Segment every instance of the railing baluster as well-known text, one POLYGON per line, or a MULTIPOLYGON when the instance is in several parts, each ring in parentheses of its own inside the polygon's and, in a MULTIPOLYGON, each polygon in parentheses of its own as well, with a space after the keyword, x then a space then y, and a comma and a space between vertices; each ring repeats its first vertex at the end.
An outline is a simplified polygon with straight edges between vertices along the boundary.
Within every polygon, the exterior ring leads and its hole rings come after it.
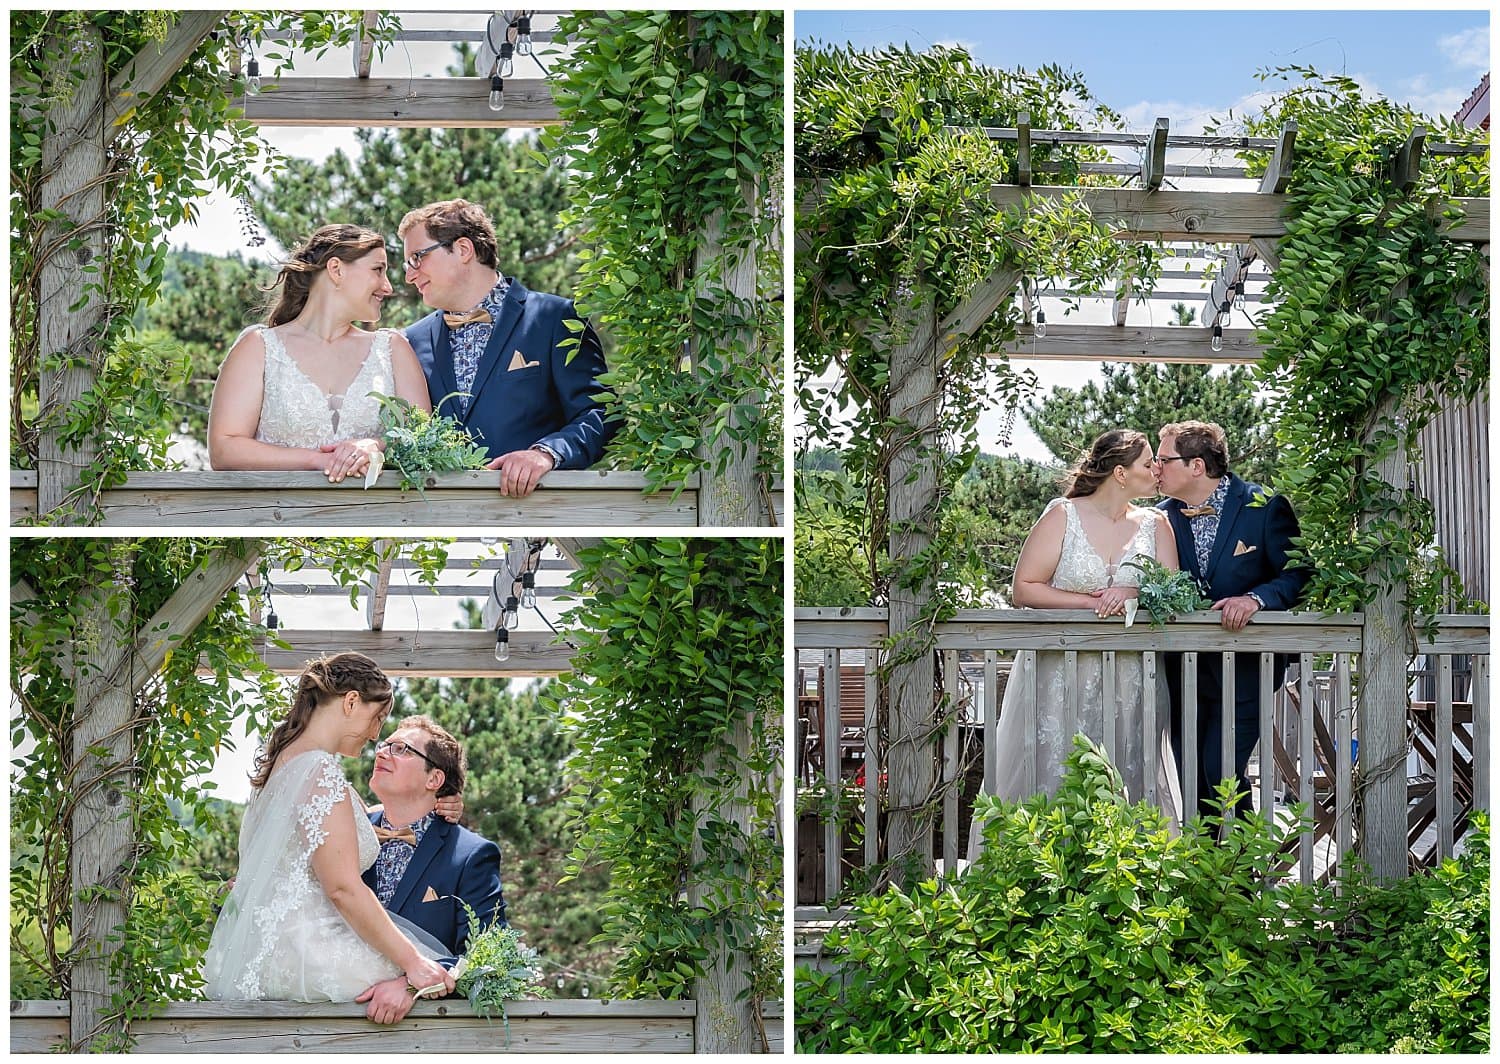
POLYGON ((1167 797, 1158 794, 1157 783, 1160 760, 1160 723, 1157 719, 1157 654, 1153 651, 1142 652, 1142 700, 1143 742, 1144 800, 1159 806, 1167 797))
POLYGON ((1488 692, 1488 655, 1475 655, 1472 660, 1472 677, 1473 781, 1474 809, 1490 809, 1490 751, 1489 742, 1490 722, 1488 692))
POLYGON ((880 739, 877 710, 878 700, 877 649, 872 647, 865 650, 864 682, 865 748, 864 770, 865 776, 864 796, 864 846, 866 867, 873 867, 879 861, 879 805, 880 783, 885 760, 879 745, 880 739))
MULTIPOLYGON (((824 779, 836 812, 842 795, 842 731, 840 697, 840 679, 841 655, 839 650, 831 649, 824 652, 824 730, 823 739, 824 761, 824 779)), ((831 902, 841 891, 842 858, 842 829, 836 814, 824 819, 824 848, 825 900, 831 902)))
POLYGON ((1336 823, 1336 842, 1340 867, 1346 855, 1350 854, 1354 846, 1353 799, 1352 772, 1353 765, 1352 736, 1353 716, 1351 670, 1351 655, 1337 652, 1334 656, 1335 742, 1337 749, 1335 757, 1336 771, 1335 797, 1336 823))
POLYGON ((1116 656, 1115 651, 1103 651, 1100 656, 1101 660, 1101 738, 1103 747, 1111 763, 1117 764, 1117 722, 1119 718, 1119 708, 1117 701, 1116 656))
POLYGON ((1299 766, 1300 788, 1299 799, 1313 817, 1313 822, 1300 833, 1299 846, 1299 871, 1301 884, 1310 886, 1314 879, 1314 850, 1316 823, 1316 812, 1314 782, 1315 768, 1314 740, 1315 730, 1313 715, 1316 711, 1316 695, 1312 678, 1313 654, 1301 654, 1299 658, 1300 717, 1299 724, 1299 766))
POLYGON ((1453 698, 1453 668, 1452 655, 1444 653, 1437 656, 1437 694, 1434 725, 1434 747, 1435 753, 1437 852, 1439 859, 1452 856, 1454 839, 1453 698))
POLYGON ((1073 650, 1064 651, 1064 675, 1065 705, 1071 715, 1071 719, 1076 723, 1080 721, 1080 692, 1078 658, 1078 652, 1073 650))
POLYGON ((959 652, 950 650, 942 653, 944 688, 948 709, 948 715, 943 745, 942 800, 943 822, 943 848, 942 857, 944 874, 950 876, 956 874, 958 849, 959 793, 959 703, 960 695, 959 672, 959 652))
POLYGON ((997 744, 999 708, 998 685, 998 651, 986 650, 984 654, 983 738, 984 756, 984 793, 994 795, 998 784, 998 767, 999 761, 997 744))
POLYGON ((1181 664, 1183 672, 1181 685, 1182 699, 1182 744, 1183 812, 1185 821, 1197 815, 1199 798, 1198 789, 1199 762, 1197 714, 1198 687, 1197 652, 1187 651, 1182 654, 1181 664))
POLYGON ((1274 684, 1274 653, 1262 652, 1259 657, 1259 725, 1258 756, 1260 791, 1260 812, 1269 822, 1274 819, 1275 784, 1277 767, 1274 752, 1275 737, 1273 715, 1275 691, 1274 684))
POLYGON ((1034 792, 1037 786, 1036 769, 1037 727, 1038 722, 1037 707, 1041 694, 1040 655, 1033 650, 1017 651, 1017 666, 1023 654, 1030 654, 1032 663, 1032 690, 1030 699, 1020 699, 1020 706, 1023 712, 1022 737, 1023 778, 1028 793, 1034 792))
MULTIPOLYGON (((1220 762, 1221 778, 1234 780, 1236 765, 1235 724, 1237 704, 1237 672, 1235 655, 1229 651, 1221 654, 1221 739, 1220 762)), ((1228 827, 1226 823, 1220 835, 1227 834, 1228 827)))

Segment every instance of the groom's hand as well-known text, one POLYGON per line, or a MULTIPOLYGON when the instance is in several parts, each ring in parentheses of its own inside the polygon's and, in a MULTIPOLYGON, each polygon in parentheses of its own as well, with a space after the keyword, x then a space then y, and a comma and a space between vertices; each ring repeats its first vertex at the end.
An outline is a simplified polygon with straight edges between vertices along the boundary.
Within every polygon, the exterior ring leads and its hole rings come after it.
POLYGON ((531 449, 510 452, 488 463, 487 468, 500 470, 502 474, 501 483, 502 494, 507 496, 524 497, 532 493, 538 485, 542 476, 555 467, 551 456, 540 450, 531 449))
POLYGON ((415 1002, 415 998, 407 991, 407 978, 403 975, 373 985, 365 990, 355 999, 357 1003, 369 1002, 366 1012, 367 1018, 374 1023, 389 1025, 398 1023, 406 1017, 415 1002))
POLYGON ((1222 611, 1221 625, 1226 631, 1237 631, 1243 629, 1250 619, 1261 607, 1255 599, 1247 594, 1220 599, 1212 604, 1211 609, 1222 611))

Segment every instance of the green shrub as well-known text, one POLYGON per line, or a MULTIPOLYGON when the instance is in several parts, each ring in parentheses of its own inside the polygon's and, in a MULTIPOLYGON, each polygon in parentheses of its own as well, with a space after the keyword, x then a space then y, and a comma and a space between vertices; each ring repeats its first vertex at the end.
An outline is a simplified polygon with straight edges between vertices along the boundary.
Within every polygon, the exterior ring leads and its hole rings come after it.
POLYGON ((1079 737, 1058 794, 1014 804, 981 798, 986 850, 966 875, 858 899, 850 926, 829 936, 827 946, 846 951, 838 974, 798 971, 796 1003, 799 1050, 813 1052, 1113 1051, 1304 1052, 1339 1049, 1359 1025, 1390 1015, 1389 1036, 1409 1038, 1411 1048, 1449 1048, 1488 1040, 1482 993, 1486 977, 1487 851, 1480 845, 1427 886, 1378 888, 1362 882, 1339 897, 1330 888, 1268 883, 1285 834, 1257 818, 1232 823, 1225 841, 1215 841, 1218 819, 1193 824, 1176 835, 1159 809, 1126 801, 1119 777, 1101 751, 1079 737), (1380 980, 1351 970, 1360 957, 1373 969, 1392 950, 1391 935, 1412 938, 1409 974, 1380 980), (1455 973, 1432 929, 1416 933, 1415 907, 1431 902, 1434 891, 1452 899, 1429 917, 1449 933, 1442 943, 1465 959, 1455 973), (1343 928, 1360 929, 1354 945, 1340 938, 1343 928), (1348 1018, 1357 1001, 1365 1019, 1348 1018))

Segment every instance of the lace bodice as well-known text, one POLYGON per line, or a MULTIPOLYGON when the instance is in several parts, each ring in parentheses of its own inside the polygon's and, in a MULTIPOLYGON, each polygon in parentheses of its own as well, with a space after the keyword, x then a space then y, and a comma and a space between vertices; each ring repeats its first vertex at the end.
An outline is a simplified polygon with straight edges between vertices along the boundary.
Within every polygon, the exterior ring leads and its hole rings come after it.
POLYGON ((1147 510, 1139 529, 1123 553, 1118 564, 1112 567, 1097 552, 1087 537, 1073 500, 1057 499, 1047 507, 1062 505, 1067 518, 1058 565, 1050 582, 1051 586, 1063 590, 1088 593, 1108 586, 1139 587, 1140 571, 1125 564, 1136 557, 1156 558, 1157 532, 1164 517, 1159 511, 1147 510))
POLYGON ((256 439, 280 446, 314 448, 348 439, 380 437, 380 402, 370 394, 396 395, 391 355, 391 330, 378 330, 363 365, 343 393, 334 396, 323 391, 289 355, 277 331, 263 326, 251 326, 259 331, 265 345, 263 399, 256 439))

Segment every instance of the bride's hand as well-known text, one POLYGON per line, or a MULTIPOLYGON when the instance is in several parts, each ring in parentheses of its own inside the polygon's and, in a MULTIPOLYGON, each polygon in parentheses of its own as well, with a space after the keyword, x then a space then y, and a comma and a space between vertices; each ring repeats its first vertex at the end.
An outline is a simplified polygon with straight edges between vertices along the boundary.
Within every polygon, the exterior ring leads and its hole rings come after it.
POLYGON ((381 451, 379 442, 369 437, 324 445, 319 449, 327 456, 322 467, 330 482, 337 483, 350 476, 362 476, 369 468, 374 456, 381 451))
POLYGON ((421 990, 441 984, 445 987, 443 994, 438 996, 445 996, 454 989, 455 981, 449 970, 433 960, 421 957, 404 971, 409 987, 421 990))
POLYGON ((1125 612, 1125 602, 1138 597, 1138 589, 1131 587, 1109 587, 1093 593, 1096 600, 1095 612, 1098 617, 1121 615, 1125 612))
POLYGON ((464 808, 463 795, 459 794, 438 798, 435 804, 435 813, 450 823, 458 823, 462 816, 464 808))

